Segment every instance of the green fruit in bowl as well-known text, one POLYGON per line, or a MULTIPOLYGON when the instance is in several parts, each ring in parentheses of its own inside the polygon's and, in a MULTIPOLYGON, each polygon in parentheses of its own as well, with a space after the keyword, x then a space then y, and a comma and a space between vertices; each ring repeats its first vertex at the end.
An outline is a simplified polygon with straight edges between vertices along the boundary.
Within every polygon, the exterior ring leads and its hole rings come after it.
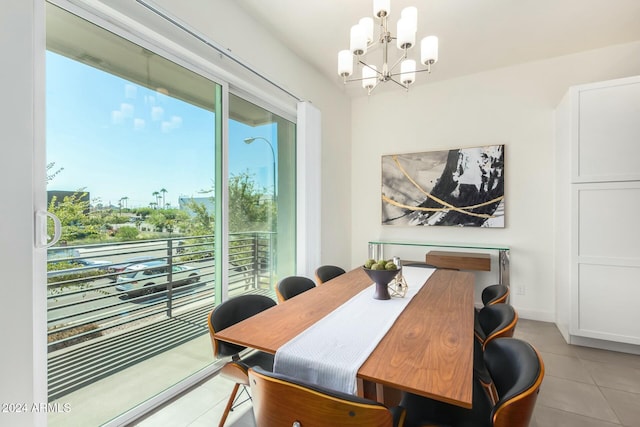
POLYGON ((371 268, 374 263, 375 265, 376 261, 374 259, 370 259, 366 261, 364 265, 365 268, 371 268))
POLYGON ((380 270, 384 269, 383 267, 381 268, 380 264, 376 263, 372 264, 369 268, 372 270, 380 270))
POLYGON ((396 270, 399 268, 392 262, 390 262, 386 264, 385 269, 391 271, 396 270))

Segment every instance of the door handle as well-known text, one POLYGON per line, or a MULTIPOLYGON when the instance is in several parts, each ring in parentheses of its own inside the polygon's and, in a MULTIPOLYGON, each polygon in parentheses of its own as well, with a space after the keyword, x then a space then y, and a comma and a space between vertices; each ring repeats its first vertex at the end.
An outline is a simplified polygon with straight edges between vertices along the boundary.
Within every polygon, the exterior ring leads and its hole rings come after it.
POLYGON ((39 248, 47 248, 58 242, 61 236, 62 228, 60 219, 53 213, 46 211, 37 211, 35 221, 35 245, 39 248), (54 226, 54 234, 50 240, 47 231, 47 220, 48 218, 52 219, 54 226))

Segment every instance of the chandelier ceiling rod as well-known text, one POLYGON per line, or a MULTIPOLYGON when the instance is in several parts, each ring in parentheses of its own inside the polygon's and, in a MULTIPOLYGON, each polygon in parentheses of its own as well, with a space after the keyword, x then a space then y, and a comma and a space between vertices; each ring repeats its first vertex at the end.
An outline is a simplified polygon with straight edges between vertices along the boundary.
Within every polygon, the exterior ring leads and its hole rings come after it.
POLYGON ((427 71, 431 73, 431 66, 438 61, 438 39, 434 36, 425 37, 421 41, 421 64, 426 65, 426 69, 416 69, 416 61, 408 58, 408 52, 415 45, 417 28, 417 9, 413 7, 407 7, 403 9, 397 24, 397 34, 394 38, 388 28, 388 20, 390 12, 390 0, 373 0, 373 14, 380 21, 379 25, 380 33, 378 39, 374 41, 373 32, 374 23, 373 18, 367 17, 360 19, 359 23, 351 27, 350 38, 350 49, 338 52, 338 74, 342 77, 345 84, 349 82, 360 81, 369 94, 374 90, 378 83, 391 81, 408 90, 409 85, 414 82, 416 73, 427 71), (382 48, 382 63, 380 68, 367 62, 363 58, 367 53, 380 45, 382 48), (393 65, 389 66, 389 46, 394 40, 402 54, 393 65), (347 79, 353 74, 354 62, 361 66, 362 78, 347 79), (393 72, 399 64, 400 72, 393 72))

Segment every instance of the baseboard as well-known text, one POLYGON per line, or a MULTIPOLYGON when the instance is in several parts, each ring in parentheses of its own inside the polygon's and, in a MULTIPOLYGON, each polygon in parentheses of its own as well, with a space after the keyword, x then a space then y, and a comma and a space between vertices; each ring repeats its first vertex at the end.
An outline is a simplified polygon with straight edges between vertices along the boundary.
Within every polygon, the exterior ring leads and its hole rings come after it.
MULTIPOLYGON (((521 309, 514 305, 514 309, 515 309, 517 313, 519 318, 538 321, 555 323, 555 312, 521 309)), ((480 302, 475 302, 475 308, 478 310, 485 306, 480 302)))
POLYGON ((569 338, 570 344, 607 350, 640 355, 640 345, 630 344, 584 337, 570 335, 569 338))
POLYGON ((518 314, 518 317, 523 319, 555 323, 556 318, 555 316, 555 312, 549 311, 532 310, 524 309, 514 306, 518 314))

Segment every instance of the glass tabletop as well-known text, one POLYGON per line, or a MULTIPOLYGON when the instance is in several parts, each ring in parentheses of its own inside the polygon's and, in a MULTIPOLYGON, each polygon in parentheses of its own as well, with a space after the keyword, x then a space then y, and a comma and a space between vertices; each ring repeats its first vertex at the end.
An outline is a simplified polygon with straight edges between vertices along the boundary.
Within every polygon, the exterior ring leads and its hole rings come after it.
POLYGON ((394 245, 405 246, 428 247, 445 247, 452 248, 475 249, 480 249, 504 251, 508 251, 510 248, 506 246, 494 244, 477 244, 443 243, 421 242, 409 242, 385 240, 368 241, 368 245, 394 245))

